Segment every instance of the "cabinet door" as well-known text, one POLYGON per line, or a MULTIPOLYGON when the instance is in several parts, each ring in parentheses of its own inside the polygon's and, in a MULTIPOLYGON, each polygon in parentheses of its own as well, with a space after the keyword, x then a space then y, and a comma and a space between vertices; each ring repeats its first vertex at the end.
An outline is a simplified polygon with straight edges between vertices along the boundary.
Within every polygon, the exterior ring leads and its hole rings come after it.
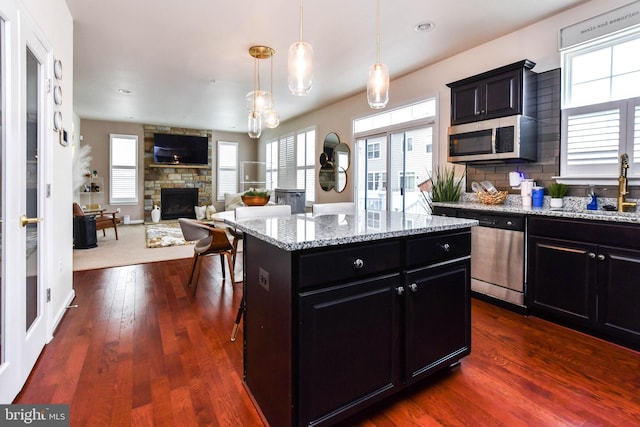
POLYGON ((456 87, 451 89, 451 124, 459 124, 471 122, 481 119, 481 88, 480 83, 477 82, 456 87))
POLYGON ((481 111, 483 115, 483 119, 488 119, 508 116, 522 113, 522 79, 520 70, 510 71, 494 77, 488 78, 482 81, 482 100, 481 111))
POLYGON ((635 251, 609 247, 600 247, 598 257, 598 321, 599 325, 615 336, 634 341, 636 347, 640 346, 640 251, 635 251))
POLYGON ((407 272, 407 289, 405 297, 406 308, 405 375, 407 385, 414 382, 441 368, 451 365, 470 352, 471 341, 470 304, 470 261, 467 259, 433 268, 425 268, 407 272))
POLYGON ((586 325, 595 321, 595 294, 596 266, 595 259, 597 250, 596 246, 571 241, 543 238, 531 236, 529 240, 529 248, 528 253, 529 259, 528 298, 530 307, 566 319, 586 325))
POLYGON ((394 274, 300 294, 299 305, 299 385, 299 425, 316 425, 331 424, 386 396, 399 386, 398 297, 394 289, 400 285, 400 274, 394 274))

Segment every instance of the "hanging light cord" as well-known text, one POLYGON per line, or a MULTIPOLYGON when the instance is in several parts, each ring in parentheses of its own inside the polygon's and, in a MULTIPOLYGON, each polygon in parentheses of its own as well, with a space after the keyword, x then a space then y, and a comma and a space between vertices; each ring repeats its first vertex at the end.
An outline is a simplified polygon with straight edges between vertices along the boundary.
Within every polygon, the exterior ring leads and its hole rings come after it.
POLYGON ((377 0, 377 4, 376 25, 376 63, 380 65, 380 0, 377 0))
POLYGON ((256 98, 257 96, 256 85, 259 85, 258 81, 257 58, 254 58, 254 82, 253 103, 253 111, 255 114, 256 108, 256 98))
POLYGON ((273 53, 270 57, 270 86, 272 105, 272 110, 273 108, 274 102, 273 83, 273 53))
POLYGON ((304 1, 300 0, 300 22, 299 37, 300 41, 303 41, 303 2, 304 1))

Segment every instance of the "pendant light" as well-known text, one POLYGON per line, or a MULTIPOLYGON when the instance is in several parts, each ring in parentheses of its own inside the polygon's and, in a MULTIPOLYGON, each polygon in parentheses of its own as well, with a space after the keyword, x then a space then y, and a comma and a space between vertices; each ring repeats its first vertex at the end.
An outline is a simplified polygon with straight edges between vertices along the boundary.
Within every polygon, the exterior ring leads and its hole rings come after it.
POLYGON ((248 94, 246 98, 250 112, 248 116, 248 133, 250 138, 259 138, 262 131, 262 112, 273 109, 272 97, 271 93, 260 90, 259 60, 269 58, 271 58, 274 52, 272 48, 265 46, 253 46, 249 48, 249 53, 254 59, 254 90, 248 94))
POLYGON ((389 98, 389 74, 388 67, 380 62, 380 0, 377 0, 376 33, 376 63, 372 65, 369 69, 367 84, 367 98, 370 108, 375 109, 385 108, 389 98))
POLYGON ((299 40, 290 45, 288 52, 288 86, 293 95, 300 96, 305 96, 312 90, 313 70, 313 49, 311 45, 303 41, 303 7, 302 0, 300 0, 300 21, 299 40))
POLYGON ((265 127, 270 128, 276 128, 279 124, 279 116, 274 106, 273 95, 273 54, 276 52, 273 52, 270 58, 270 85, 271 99, 272 103, 271 108, 267 110, 263 113, 264 119, 264 123, 265 127))

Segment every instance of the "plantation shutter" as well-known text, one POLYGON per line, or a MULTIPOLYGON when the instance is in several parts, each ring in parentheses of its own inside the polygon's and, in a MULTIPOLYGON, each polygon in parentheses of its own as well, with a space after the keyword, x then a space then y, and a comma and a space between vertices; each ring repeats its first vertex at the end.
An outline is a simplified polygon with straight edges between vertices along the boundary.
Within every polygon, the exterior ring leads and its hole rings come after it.
POLYGON ((110 204, 116 204, 137 203, 138 199, 137 195, 138 191, 138 187, 137 136, 133 135, 126 135, 110 134, 110 204))
POLYGON ((224 193, 238 193, 238 175, 237 171, 238 167, 238 150, 237 143, 218 141, 217 170, 217 201, 224 201, 224 193))

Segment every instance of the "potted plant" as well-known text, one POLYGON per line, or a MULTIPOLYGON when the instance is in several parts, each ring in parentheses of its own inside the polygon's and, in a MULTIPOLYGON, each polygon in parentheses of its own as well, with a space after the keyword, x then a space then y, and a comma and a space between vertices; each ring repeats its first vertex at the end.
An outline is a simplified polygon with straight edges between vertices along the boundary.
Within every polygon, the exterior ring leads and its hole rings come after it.
POLYGON ((265 191, 253 189, 249 189, 242 194, 241 198, 245 205, 250 206, 262 206, 267 204, 270 198, 270 195, 268 191, 265 191))
POLYGON ((552 208, 561 208, 563 205, 563 198, 566 194, 568 190, 568 186, 564 184, 558 183, 553 183, 548 186, 548 192, 551 197, 550 206, 552 208))
POLYGON ((454 173, 454 167, 447 171, 447 167, 444 167, 435 169, 435 177, 431 191, 431 200, 434 202, 456 202, 459 200, 463 190, 463 180, 464 176, 459 179, 456 179, 454 173))

